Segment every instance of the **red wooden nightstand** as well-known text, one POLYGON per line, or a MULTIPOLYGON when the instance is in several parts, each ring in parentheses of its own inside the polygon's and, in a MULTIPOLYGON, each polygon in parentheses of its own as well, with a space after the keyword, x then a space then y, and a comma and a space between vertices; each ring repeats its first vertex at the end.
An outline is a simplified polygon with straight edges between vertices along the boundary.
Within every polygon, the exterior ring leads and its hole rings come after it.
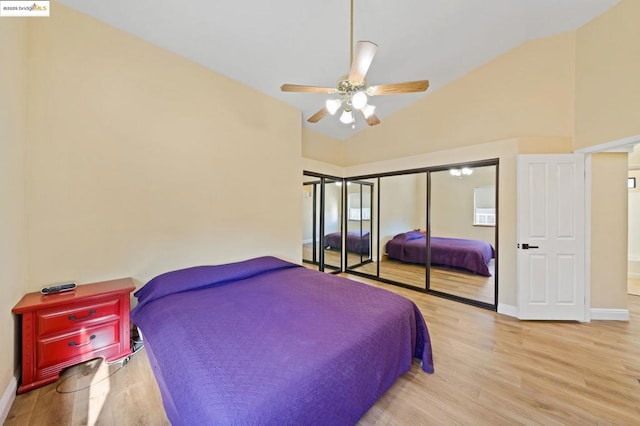
POLYGON ((37 292, 26 294, 11 311, 22 316, 22 378, 18 393, 23 393, 57 380, 64 368, 95 358, 101 357, 110 362, 125 358, 131 354, 130 343, 130 293, 136 288, 131 278, 125 278, 78 286, 72 291, 48 295, 37 292))

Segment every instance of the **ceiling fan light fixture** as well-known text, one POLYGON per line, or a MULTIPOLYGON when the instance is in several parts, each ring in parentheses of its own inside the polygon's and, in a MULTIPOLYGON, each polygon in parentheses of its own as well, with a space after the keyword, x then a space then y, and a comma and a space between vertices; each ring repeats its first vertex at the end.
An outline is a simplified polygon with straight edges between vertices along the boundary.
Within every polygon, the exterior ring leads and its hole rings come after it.
POLYGON ((335 115, 335 114, 341 106, 342 104, 342 100, 340 99, 327 99, 327 100, 325 104, 327 110, 331 115, 335 115))
POLYGON ((280 87, 282 92, 313 93, 330 95, 333 99, 325 99, 325 105, 318 111, 305 120, 310 123, 316 123, 328 115, 335 115, 342 109, 340 120, 343 124, 351 125, 355 130, 356 124, 356 119, 354 115, 354 111, 363 116, 368 126, 377 126, 381 122, 375 113, 375 107, 368 104, 369 97, 384 95, 424 92, 429 86, 429 82, 424 80, 368 86, 366 77, 379 45, 370 41, 363 40, 359 41, 354 45, 354 0, 350 0, 350 35, 349 50, 350 66, 348 74, 341 76, 334 88, 294 84, 284 84, 280 87))
POLYGON ((344 124, 349 124, 353 123, 354 119, 353 115, 351 110, 349 110, 345 109, 342 114, 340 118, 340 121, 344 124))
POLYGON ((360 110, 366 106, 367 104, 367 96, 364 91, 358 91, 353 95, 351 99, 351 103, 354 108, 358 110, 360 110))
POLYGON ((366 119, 367 119, 373 115, 375 111, 375 106, 367 104, 361 110, 365 118, 366 119))

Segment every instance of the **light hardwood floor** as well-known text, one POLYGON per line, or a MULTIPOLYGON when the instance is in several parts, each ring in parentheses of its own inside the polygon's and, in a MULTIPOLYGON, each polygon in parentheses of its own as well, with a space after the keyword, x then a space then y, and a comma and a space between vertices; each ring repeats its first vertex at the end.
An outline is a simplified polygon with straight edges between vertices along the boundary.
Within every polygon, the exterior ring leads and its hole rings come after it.
POLYGON ((70 368, 64 371, 60 379, 56 382, 17 396, 4 426, 99 425, 168 425, 159 390, 153 376, 149 362, 143 349, 135 354, 124 368, 121 363, 108 365, 99 358, 70 368))
MULTIPOLYGON (((567 322, 533 322, 521 321, 487 310, 348 275, 347 277, 389 290, 412 299, 423 313, 431 334, 436 374, 424 374, 416 361, 408 373, 401 377, 361 419, 360 425, 510 425, 514 424, 567 425, 640 425, 640 296, 629 296, 628 302, 631 318, 630 322, 596 321, 586 324, 567 322)), ((69 369, 60 381, 17 397, 5 425, 167 425, 159 394, 143 349, 122 369, 97 362, 69 369), (80 389, 91 384, 89 388, 66 394, 55 391, 80 389)))

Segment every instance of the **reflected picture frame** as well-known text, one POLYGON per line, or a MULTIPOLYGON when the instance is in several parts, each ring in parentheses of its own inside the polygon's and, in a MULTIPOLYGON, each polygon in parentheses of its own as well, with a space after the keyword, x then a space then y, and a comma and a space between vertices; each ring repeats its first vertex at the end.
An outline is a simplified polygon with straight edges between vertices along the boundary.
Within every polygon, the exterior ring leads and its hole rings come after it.
POLYGON ((628 189, 636 189, 637 187, 636 177, 628 177, 628 189))

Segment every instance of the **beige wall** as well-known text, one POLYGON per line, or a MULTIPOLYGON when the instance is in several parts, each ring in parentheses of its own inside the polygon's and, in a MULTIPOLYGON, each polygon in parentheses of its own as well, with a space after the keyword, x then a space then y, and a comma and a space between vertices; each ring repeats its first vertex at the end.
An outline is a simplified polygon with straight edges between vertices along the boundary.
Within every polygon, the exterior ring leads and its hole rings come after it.
POLYGON ((640 86, 638 79, 640 72, 640 0, 624 0, 598 18, 577 30, 576 69, 576 103, 575 144, 577 149, 595 145, 640 134, 640 86))
POLYGON ((0 298, 0 347, 0 397, 5 391, 18 364, 17 347, 10 343, 16 341, 17 322, 10 311, 23 295, 26 284, 26 236, 25 213, 25 151, 27 114, 26 95, 27 19, 6 18, 0 20, 0 89, 0 256, 2 267, 0 267, 0 290, 3 294, 0 298))
POLYGON ((627 179, 627 153, 604 153, 592 155, 592 161, 591 240, 591 308, 608 308, 625 309, 627 304, 627 212, 628 192, 626 183, 627 179))
POLYGON ((302 169, 305 171, 310 171, 327 175, 335 177, 345 177, 344 172, 344 168, 340 166, 316 160, 309 158, 302 158, 302 169))
POLYGON ((362 132, 345 142, 347 165, 352 165, 467 146, 515 137, 556 137, 573 135, 574 109, 574 71, 575 33, 567 33, 526 43, 482 66, 459 79, 431 93, 406 109, 389 117, 385 117, 380 125, 362 132))
POLYGON ((341 166, 345 165, 345 146, 343 142, 332 138, 307 127, 303 127, 302 132, 302 157, 313 159, 327 163, 341 166))
POLYGON ((45 284, 63 280, 86 282, 130 275, 141 284, 159 272, 199 264, 214 264, 268 254, 299 261, 302 231, 300 154, 301 138, 300 114, 297 110, 224 77, 58 4, 51 18, 32 21, 29 33, 29 127, 27 201, 29 236, 28 254, 29 264, 28 290, 35 290, 45 284))

